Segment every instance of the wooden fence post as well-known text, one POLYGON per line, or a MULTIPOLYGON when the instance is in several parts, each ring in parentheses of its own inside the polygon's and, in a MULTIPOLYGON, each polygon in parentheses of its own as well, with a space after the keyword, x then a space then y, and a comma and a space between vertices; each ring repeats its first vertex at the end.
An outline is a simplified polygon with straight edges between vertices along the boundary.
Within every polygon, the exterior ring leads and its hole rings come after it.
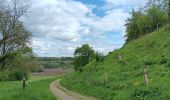
POLYGON ((108 76, 106 70, 105 72, 105 84, 109 83, 108 82, 108 76))
POLYGON ((149 83, 147 73, 147 65, 144 65, 144 70, 143 68, 144 74, 144 79, 145 85, 147 85, 148 87, 149 83))
POLYGON ((23 89, 24 90, 25 90, 26 84, 25 80, 26 82, 25 77, 23 77, 23 83, 22 81, 23 85, 22 83, 23 89))

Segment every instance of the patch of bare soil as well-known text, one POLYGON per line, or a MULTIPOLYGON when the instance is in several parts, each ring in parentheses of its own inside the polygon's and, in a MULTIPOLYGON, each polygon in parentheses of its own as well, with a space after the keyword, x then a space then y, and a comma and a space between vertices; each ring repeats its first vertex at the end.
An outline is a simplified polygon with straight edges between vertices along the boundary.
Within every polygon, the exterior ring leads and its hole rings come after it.
POLYGON ((32 75, 39 76, 53 76, 62 74, 72 72, 72 69, 68 69, 56 68, 50 68, 48 69, 44 69, 44 71, 42 72, 32 73, 32 75))

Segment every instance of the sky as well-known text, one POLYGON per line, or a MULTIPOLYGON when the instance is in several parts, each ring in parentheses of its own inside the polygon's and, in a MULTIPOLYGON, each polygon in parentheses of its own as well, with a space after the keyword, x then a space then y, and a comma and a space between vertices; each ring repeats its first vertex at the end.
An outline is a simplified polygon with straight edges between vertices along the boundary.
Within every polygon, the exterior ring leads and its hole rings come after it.
POLYGON ((125 42, 124 34, 126 34, 124 25, 126 19, 130 16, 129 12, 134 8, 135 9, 144 5, 147 0, 31 0, 31 7, 26 17, 25 15, 21 20, 22 20, 26 29, 32 33, 31 40, 31 45, 34 51, 38 56, 45 57, 54 57, 69 56, 73 56, 74 50, 79 47, 83 44, 89 44, 95 50, 105 54, 116 49, 120 48, 125 42))

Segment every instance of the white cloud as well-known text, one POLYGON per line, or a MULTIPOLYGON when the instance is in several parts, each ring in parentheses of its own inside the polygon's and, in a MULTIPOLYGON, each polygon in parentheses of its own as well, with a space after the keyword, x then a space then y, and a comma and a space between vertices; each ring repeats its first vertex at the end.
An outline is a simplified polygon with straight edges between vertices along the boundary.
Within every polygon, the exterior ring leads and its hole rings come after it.
MULTIPOLYGON (((88 42, 83 41, 84 36, 89 36, 98 37, 109 32, 120 32, 124 35, 124 28, 125 20, 129 15, 129 14, 125 9, 119 8, 114 9, 116 8, 105 9, 104 11, 105 15, 102 17, 98 17, 94 12, 93 14, 93 9, 96 8, 96 5, 86 5, 78 1, 70 0, 42 0, 40 1, 36 0, 32 0, 32 7, 31 11, 28 15, 28 17, 25 17, 21 20, 23 20, 24 24, 27 28, 29 30, 33 33, 33 39, 32 45, 34 50, 37 54, 41 56, 46 55, 44 56, 65 55, 72 55, 73 52, 76 47, 81 45, 83 43, 87 43, 92 44, 96 50, 102 51, 106 53, 113 49, 118 47, 118 46, 112 46, 102 42, 99 38, 96 38, 96 40, 88 40, 88 42), (95 42, 92 41, 97 41, 95 42)), ((126 5, 126 3, 130 4, 130 0, 106 0, 106 5, 104 5, 105 7, 109 5, 126 5)), ((133 1, 136 2, 136 0, 133 1)))
POLYGON ((40 2, 34 1, 32 0, 33 4, 32 6, 32 10, 29 15, 30 16, 23 19, 28 29, 32 32, 34 36, 39 37, 48 37, 63 40, 75 40, 80 37, 79 36, 78 32, 80 31, 80 23, 77 19, 77 17, 83 17, 85 14, 90 12, 90 9, 78 2, 69 1, 61 0, 43 0, 40 2))

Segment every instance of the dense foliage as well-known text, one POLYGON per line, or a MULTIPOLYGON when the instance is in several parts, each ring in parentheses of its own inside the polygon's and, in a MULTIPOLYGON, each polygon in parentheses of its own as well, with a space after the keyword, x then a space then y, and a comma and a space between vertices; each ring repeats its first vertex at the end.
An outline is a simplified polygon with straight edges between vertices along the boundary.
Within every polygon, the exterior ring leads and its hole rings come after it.
POLYGON ((10 0, 8 1, 4 0, 0 0, 0 37, 1 35, 0 42, 0 68, 1 66, 0 75, 1 80, 20 80, 24 78, 22 77, 26 77, 27 79, 29 71, 34 67, 38 65, 37 64, 35 61, 34 52, 33 54, 32 49, 30 46, 30 39, 31 33, 25 29, 24 25, 23 24, 20 20, 21 17, 28 11, 29 5, 29 0, 10 0))
POLYGON ((145 8, 140 8, 140 9, 136 11, 134 9, 131 13, 131 17, 127 20, 125 25, 126 27, 126 38, 127 38, 126 42, 128 42, 138 38, 146 34, 150 33, 159 28, 162 26, 167 25, 165 24, 169 23, 168 14, 168 8, 169 8, 168 4, 168 0, 149 0, 145 8))
POLYGON ((94 57, 95 59, 95 52, 92 47, 91 48, 88 44, 84 44, 80 47, 76 48, 75 52, 74 53, 74 70, 77 71, 79 70, 81 72, 82 71, 82 67, 89 63, 94 57))
POLYGON ((170 23, 170 0, 169 0, 168 5, 169 10, 168 8, 168 11, 169 21, 170 23))

